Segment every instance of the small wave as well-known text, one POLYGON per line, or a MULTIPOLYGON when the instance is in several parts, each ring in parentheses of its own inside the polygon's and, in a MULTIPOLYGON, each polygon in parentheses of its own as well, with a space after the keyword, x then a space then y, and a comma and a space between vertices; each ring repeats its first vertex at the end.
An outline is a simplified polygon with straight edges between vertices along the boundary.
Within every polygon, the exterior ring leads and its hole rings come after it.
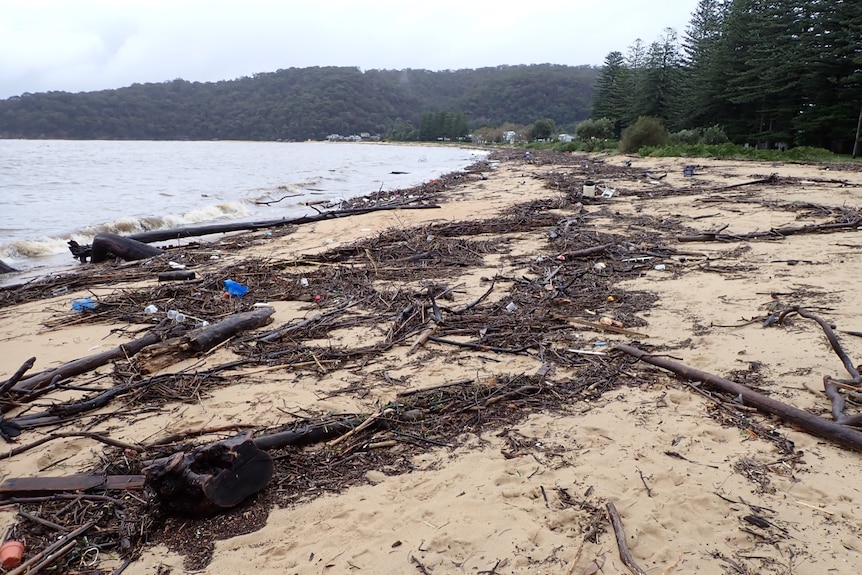
POLYGON ((78 231, 77 235, 83 236, 88 244, 97 233, 106 232, 124 235, 154 230, 181 227, 193 224, 224 219, 236 219, 247 217, 251 212, 244 202, 228 202, 203 207, 191 210, 183 214, 168 214, 161 216, 150 216, 141 218, 127 217, 119 218, 110 222, 94 226, 89 226, 78 231))
POLYGON ((13 265, 17 262, 30 258, 35 258, 59 254, 69 249, 66 240, 58 238, 42 237, 34 239, 13 241, 5 244, 0 244, 0 259, 5 260, 7 264, 13 265))

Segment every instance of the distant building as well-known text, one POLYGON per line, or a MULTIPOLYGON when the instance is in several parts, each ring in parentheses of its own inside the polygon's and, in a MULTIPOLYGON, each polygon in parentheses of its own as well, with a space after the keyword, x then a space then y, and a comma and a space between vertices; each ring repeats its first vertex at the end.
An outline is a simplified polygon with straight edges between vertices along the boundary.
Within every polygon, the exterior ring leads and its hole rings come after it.
POLYGON ((560 142, 564 142, 566 143, 571 142, 575 139, 574 138, 573 136, 569 134, 564 133, 558 135, 557 140, 560 142))

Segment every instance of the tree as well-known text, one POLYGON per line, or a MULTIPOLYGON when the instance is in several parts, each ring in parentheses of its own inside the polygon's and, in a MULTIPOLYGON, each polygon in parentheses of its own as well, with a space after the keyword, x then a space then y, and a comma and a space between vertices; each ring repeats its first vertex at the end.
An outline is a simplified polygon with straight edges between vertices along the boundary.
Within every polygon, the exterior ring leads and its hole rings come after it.
POLYGON ((635 102, 636 110, 639 116, 651 116, 661 118, 673 127, 682 123, 675 107, 675 99, 679 93, 680 79, 680 58, 677 33, 673 28, 666 28, 662 37, 651 44, 647 53, 646 65, 637 82, 637 97, 635 102))
POLYGON ((604 65, 597 81, 593 103, 592 118, 607 118, 613 125, 613 135, 618 137, 625 125, 630 98, 630 94, 633 90, 632 75, 621 52, 616 51, 608 54, 605 59, 604 65))
POLYGON ((551 138, 555 130, 555 124, 553 120, 546 118, 535 121, 530 129, 530 138, 533 140, 547 140, 551 138))
POLYGON ((680 84, 680 122, 687 127, 702 127, 714 125, 721 115, 721 111, 726 102, 722 97, 723 86, 718 67, 719 51, 723 25, 729 2, 725 0, 700 0, 696 9, 684 34, 682 42, 682 74, 680 84))

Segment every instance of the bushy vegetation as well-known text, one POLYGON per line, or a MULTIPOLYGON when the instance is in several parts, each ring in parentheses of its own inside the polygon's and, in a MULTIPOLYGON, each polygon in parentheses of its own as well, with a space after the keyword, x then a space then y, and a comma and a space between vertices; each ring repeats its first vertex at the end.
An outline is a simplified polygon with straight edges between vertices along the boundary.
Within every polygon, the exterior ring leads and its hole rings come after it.
POLYGON ((623 130, 619 146, 620 153, 627 153, 636 152, 644 146, 662 146, 667 144, 670 138, 662 120, 656 117, 642 116, 631 126, 623 130))
POLYGON ((660 146, 644 146, 637 150, 640 155, 655 157, 706 157, 724 159, 741 159, 767 161, 806 161, 815 162, 838 161, 842 158, 826 149, 802 146, 783 151, 778 149, 760 149, 756 147, 745 146, 728 143, 713 145, 700 143, 702 144, 671 144, 660 146))

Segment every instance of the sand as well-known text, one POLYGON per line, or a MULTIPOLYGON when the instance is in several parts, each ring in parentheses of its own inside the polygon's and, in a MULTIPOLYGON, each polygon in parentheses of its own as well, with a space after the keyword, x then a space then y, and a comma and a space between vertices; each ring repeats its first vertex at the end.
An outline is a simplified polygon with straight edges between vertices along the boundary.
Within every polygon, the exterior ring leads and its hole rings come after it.
MULTIPOLYGON (((723 398, 708 397, 668 372, 642 363, 631 364, 625 384, 594 399, 551 411, 514 406, 513 423, 466 435, 450 447, 435 447, 409 456, 408 467, 373 469, 352 486, 269 511, 254 531, 217 540, 210 560, 200 566, 164 544, 148 544, 123 573, 381 573, 596 573, 627 573, 603 509, 610 500, 619 510, 632 556, 648 574, 792 573, 796 575, 853 572, 862 561, 862 494, 856 481, 862 472, 862 455, 723 398), (734 426, 727 409, 744 414, 762 433, 734 426)), ((862 330, 862 306, 851 279, 862 274, 862 243, 852 229, 836 233, 791 235, 782 240, 677 241, 677 234, 665 234, 662 244, 687 254, 648 260, 614 284, 619 293, 649 292, 658 299, 637 314, 643 326, 624 326, 649 336, 637 338, 576 326, 582 351, 610 351, 617 342, 659 349, 681 363, 734 380, 753 383, 776 399, 829 418, 830 404, 822 392, 822 375, 848 377, 817 323, 796 316, 788 326, 763 327, 763 319, 773 311, 797 304, 835 323, 837 330, 862 330)), ((559 220, 581 213, 583 233, 633 234, 646 230, 661 233, 663 222, 679 222, 694 230, 736 234, 835 221, 835 215, 807 204, 855 213, 862 197, 862 171, 818 165, 578 155, 561 164, 541 156, 532 164, 515 157, 437 196, 440 209, 387 211, 301 226, 287 236, 264 239, 228 258, 297 259, 391 231, 432 223, 477 221, 498 216, 529 200, 560 199, 566 192, 547 187, 550 175, 566 174, 578 181, 589 176, 594 161, 627 169, 597 179, 600 188, 614 190, 613 197, 560 207, 559 220), (716 189, 769 176, 780 175, 781 183, 716 189), (685 165, 696 165, 695 177, 683 177, 685 165)), ((249 369, 192 402, 168 403, 145 417, 105 419, 97 429, 121 441, 142 442, 169 433, 228 424, 268 429, 295 420, 295 413, 371 413, 406 389, 427 388, 471 377, 481 381, 503 374, 535 373, 544 363, 533 354, 482 353, 428 341, 415 355, 407 354, 414 337, 367 364, 318 371, 249 369), (361 393, 332 393, 355 386, 361 393)), ((113 347, 132 338, 112 325, 83 323, 50 330, 43 323, 69 314, 68 300, 89 290, 0 309, 0 382, 8 378, 27 357, 36 356, 36 371, 113 347)), ((548 246, 548 228, 511 234, 506 253, 490 254, 446 283, 457 286, 451 306, 467 305, 488 290, 487 277, 502 277, 488 301, 506 302, 507 285, 529 273, 528 264, 548 246)), ((2 462, 0 480, 33 475, 62 475, 93 468, 105 446, 84 437, 58 439, 2 462)), ((356 346, 380 340, 380 332, 345 328, 328 335, 332 347, 356 346)), ((316 313, 306 302, 274 301, 274 327, 316 313)), ((217 365, 235 357, 227 346, 206 357, 168 368, 166 372, 217 365)), ((839 331, 840 341, 851 359, 859 358, 860 339, 839 331)), ((14 505, 0 508, 0 531, 17 522, 14 505)), ((550 382, 577 379, 578 368, 558 366, 550 382)), ((568 316, 597 321, 595 310, 566 309, 568 316)), ((51 428, 24 431, 18 443, 37 440, 51 428)), ((114 570, 122 561, 105 551, 99 567, 114 570)), ((632 265, 608 258, 602 262, 616 270, 632 265)), ((42 404, 71 396, 65 391, 41 400, 42 404)), ((92 291, 98 296, 121 288, 106 286, 92 291)), ((174 528, 194 529, 194 523, 176 522, 174 528)))

